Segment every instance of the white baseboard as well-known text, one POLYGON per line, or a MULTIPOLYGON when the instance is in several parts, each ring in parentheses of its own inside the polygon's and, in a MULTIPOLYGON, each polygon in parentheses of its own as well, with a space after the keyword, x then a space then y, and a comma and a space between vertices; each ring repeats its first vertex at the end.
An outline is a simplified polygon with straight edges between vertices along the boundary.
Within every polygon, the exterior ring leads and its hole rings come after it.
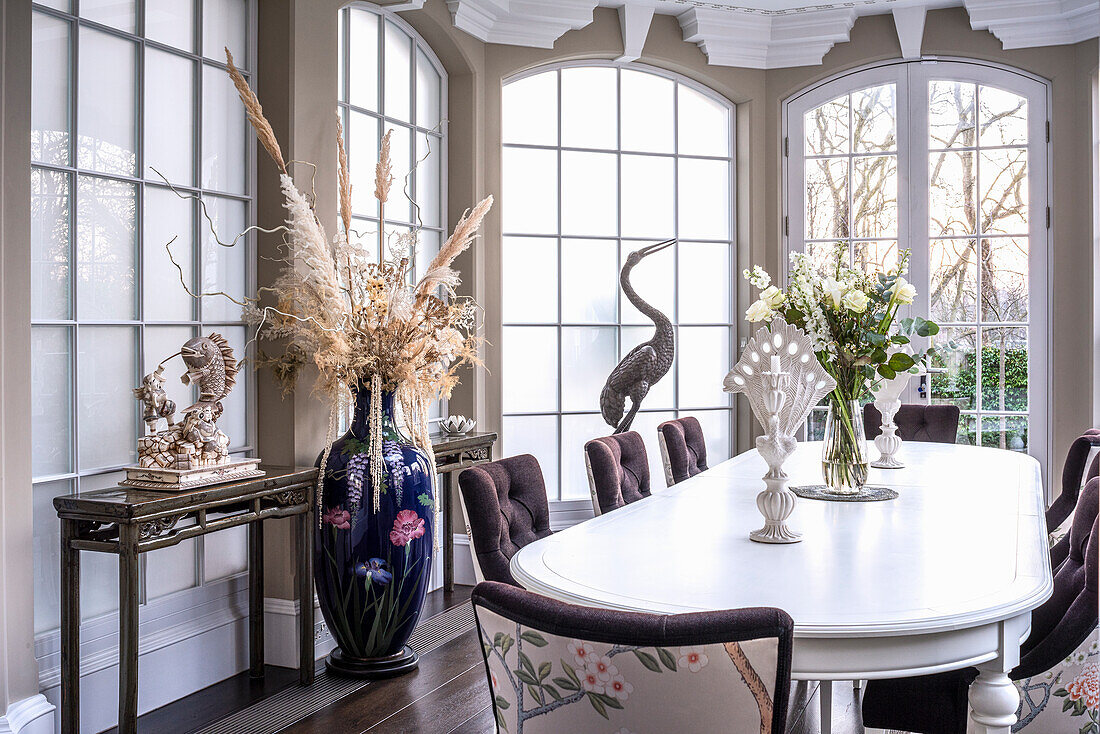
MULTIPOLYGON (((265 660, 267 664, 292 668, 297 668, 299 664, 298 645, 298 601, 278 598, 265 598, 264 603, 265 660)), ((314 602, 314 642, 315 648, 314 659, 318 660, 326 656, 336 644, 328 631, 321 614, 319 604, 315 597, 314 602)))
POLYGON ((14 702, 7 709, 4 715, 0 717, 0 734, 50 734, 54 732, 55 707, 44 695, 40 694, 14 702))

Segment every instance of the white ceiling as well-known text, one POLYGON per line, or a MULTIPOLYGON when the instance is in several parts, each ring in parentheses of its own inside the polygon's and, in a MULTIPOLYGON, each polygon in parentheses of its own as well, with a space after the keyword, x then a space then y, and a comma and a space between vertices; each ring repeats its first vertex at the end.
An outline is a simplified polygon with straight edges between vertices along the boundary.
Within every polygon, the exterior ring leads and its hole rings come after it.
MULTIPOLYGON (((697 44, 712 64, 762 69, 816 65, 834 44, 846 42, 857 16, 892 13, 905 58, 919 57, 926 10, 954 6, 964 6, 974 29, 991 31, 1006 49, 1074 43, 1100 35, 1100 4, 1095 0, 849 0, 842 2, 803 0, 445 0, 456 26, 485 42, 549 48, 566 32, 589 25, 596 7, 617 8, 624 37, 623 61, 640 57, 653 14, 674 15, 681 25, 684 41, 697 44)), ((421 7, 425 0, 403 0, 400 10, 421 7)))

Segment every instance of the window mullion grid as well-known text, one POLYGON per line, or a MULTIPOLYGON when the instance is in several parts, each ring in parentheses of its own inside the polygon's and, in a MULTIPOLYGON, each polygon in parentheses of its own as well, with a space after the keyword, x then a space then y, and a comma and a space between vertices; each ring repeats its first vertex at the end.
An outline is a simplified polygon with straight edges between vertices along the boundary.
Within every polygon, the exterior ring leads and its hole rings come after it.
POLYGON ((980 139, 978 85, 974 83, 973 105, 974 145, 973 150, 974 182, 975 252, 975 347, 975 445, 982 446, 983 402, 983 377, 982 370, 984 337, 983 333, 982 294, 983 280, 981 256, 983 231, 982 220, 980 162, 980 139))
POLYGON ((563 428, 564 418, 562 413, 564 405, 563 396, 564 392, 562 358, 563 339, 562 334, 563 308, 562 266, 563 262, 562 251, 562 195, 563 191, 562 148, 562 73, 560 69, 555 72, 557 84, 557 149, 556 153, 557 165, 557 216, 556 220, 557 242, 556 250, 558 267, 557 310, 556 336, 557 340, 557 451, 558 477, 557 500, 564 501, 562 488, 565 471, 563 444, 563 428))
POLYGON ((854 263, 854 248, 853 239, 855 226, 854 217, 854 188, 855 176, 854 165, 855 137, 853 107, 854 101, 853 95, 849 92, 847 105, 848 121, 848 153, 846 157, 847 173, 847 211, 846 216, 847 220, 846 235, 849 267, 854 263))
MULTIPOLYGON (((617 122, 616 157, 617 173, 616 204, 617 208, 616 219, 616 228, 617 240, 615 244, 616 258, 616 273, 621 272, 621 254, 623 246, 622 195, 622 129, 623 125, 622 116, 622 101, 621 68, 616 68, 616 116, 617 122)), ((621 358, 623 351, 622 315, 621 310, 621 288, 616 287, 617 307, 615 333, 615 345, 616 365, 621 358)), ((559 284, 562 279, 562 273, 559 268, 559 284)))
MULTIPOLYGON (((673 197, 673 234, 677 241, 672 249, 673 263, 673 319, 675 344, 680 344, 680 332, 678 306, 679 302, 679 290, 678 267, 680 243, 679 210, 680 187, 679 172, 680 155, 678 133, 679 111, 678 99, 679 83, 675 82, 673 86, 673 197)), ((676 349, 672 366, 673 394, 672 405, 674 418, 680 418, 679 382, 680 360, 681 353, 676 349)))

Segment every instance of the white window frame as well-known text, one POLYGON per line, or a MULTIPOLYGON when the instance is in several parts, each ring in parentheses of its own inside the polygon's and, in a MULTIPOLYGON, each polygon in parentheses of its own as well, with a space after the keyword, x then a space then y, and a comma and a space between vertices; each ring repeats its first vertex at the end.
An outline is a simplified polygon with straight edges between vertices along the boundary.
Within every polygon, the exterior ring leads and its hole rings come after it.
MULTIPOLYGON (((734 456, 737 436, 737 414, 731 395, 724 406, 681 406, 679 396, 679 330, 680 326, 728 328, 731 362, 736 359, 738 311, 736 200, 736 105, 712 89, 680 74, 638 62, 620 62, 598 59, 583 59, 540 66, 503 78, 502 87, 525 78, 549 72, 557 72, 557 141, 555 145, 502 142, 502 149, 515 148, 557 152, 558 205, 556 234, 548 234, 502 231, 502 239, 508 236, 551 239, 558 241, 558 315, 556 321, 543 323, 509 321, 505 314, 501 315, 502 342, 504 329, 511 327, 546 327, 556 329, 558 349, 557 380, 558 387, 557 410, 510 412, 501 408, 500 425, 508 417, 535 416, 557 417, 557 434, 559 487, 548 488, 552 524, 555 528, 568 526, 593 516, 592 499, 561 499, 561 482, 565 481, 563 458, 563 416, 592 414, 587 410, 563 410, 562 405, 562 330, 571 327, 615 327, 618 353, 622 354, 622 329, 647 325, 624 323, 622 317, 625 298, 620 287, 616 286, 617 322, 574 323, 563 321, 561 280, 563 234, 561 221, 562 151, 613 153, 618 159, 618 198, 621 209, 622 154, 672 157, 674 178, 682 159, 722 160, 729 164, 729 240, 685 238, 685 242, 729 243, 730 286, 730 322, 705 323, 679 322, 679 284, 678 272, 673 273, 674 313, 668 314, 676 334, 677 353, 674 363, 664 378, 673 383, 673 403, 671 408, 642 407, 638 413, 671 413, 676 417, 684 417, 698 411, 727 410, 729 417, 729 456, 734 456), (560 72, 566 69, 592 67, 636 71, 655 75, 687 87, 727 108, 730 120, 727 157, 679 153, 678 124, 678 87, 674 86, 673 107, 674 111, 673 148, 671 153, 624 150, 619 139, 614 148, 593 149, 562 145, 562 93, 560 72)), ((656 242, 653 238, 616 236, 576 235, 581 239, 614 241, 619 243, 616 273, 620 272, 623 264, 622 243, 656 242)), ((665 483, 662 475, 650 476, 651 487, 660 488, 665 483)), ((675 235, 679 233, 679 207, 673 207, 675 235)), ((622 84, 616 82, 617 110, 621 110, 622 84)), ((674 268, 678 269, 680 243, 674 246, 674 268)), ((656 436, 647 441, 647 452, 656 445, 656 436)), ((621 131, 621 121, 617 113, 617 137, 621 131)), ((503 439, 504 451, 508 451, 506 434, 503 439)), ((602 436, 613 432, 608 426, 602 436)), ((498 286, 503 291, 503 279, 498 286)))
MULTIPOLYGON (((925 57, 918 61, 894 61, 866 66, 836 74, 787 98, 782 105, 784 202, 784 253, 803 251, 804 205, 803 113, 846 93, 889 82, 897 83, 898 185, 898 249, 912 249, 910 279, 920 291, 911 311, 917 314, 928 314, 929 267, 927 135, 910 133, 927 129, 927 84, 930 79, 970 82, 1006 90, 1028 98, 1029 242, 1029 371, 1028 380, 1029 454, 1039 460, 1045 473, 1052 450, 1052 427, 1049 420, 1052 391, 1048 382, 1053 342, 1049 318, 1052 290, 1050 279, 1050 166, 1049 117, 1051 106, 1051 86, 1047 80, 1011 67, 983 61, 941 57, 925 57)), ((909 384, 906 402, 916 402, 918 385, 915 380, 909 384)), ((980 409, 980 397, 974 411, 980 416, 992 413, 980 409)), ((786 282, 788 262, 784 255, 782 279, 786 282)))

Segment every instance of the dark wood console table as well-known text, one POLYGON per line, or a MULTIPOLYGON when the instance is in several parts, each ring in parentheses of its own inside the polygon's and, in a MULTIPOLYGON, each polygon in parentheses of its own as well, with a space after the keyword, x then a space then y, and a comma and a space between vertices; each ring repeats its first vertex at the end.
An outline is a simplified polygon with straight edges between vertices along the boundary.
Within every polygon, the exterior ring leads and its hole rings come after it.
POLYGON ((472 466, 490 461, 492 456, 492 448, 498 437, 495 432, 474 432, 460 436, 452 436, 441 434, 431 436, 432 446, 436 459, 437 472, 445 477, 442 488, 443 541, 442 545, 444 574, 443 585, 445 590, 452 591, 454 587, 453 493, 458 473, 462 470, 472 466))
POLYGON ((122 487, 54 498, 54 504, 61 522, 61 734, 79 734, 80 598, 80 550, 113 553, 119 555, 119 734, 134 734, 137 730, 138 658, 139 554, 177 544, 183 540, 240 525, 248 525, 249 565, 249 619, 250 673, 257 678, 264 674, 263 605, 263 519, 297 516, 299 532, 297 599, 300 611, 300 645, 299 680, 304 685, 312 684, 314 673, 313 589, 314 489, 317 469, 260 465, 266 476, 179 492, 154 491, 122 487))

